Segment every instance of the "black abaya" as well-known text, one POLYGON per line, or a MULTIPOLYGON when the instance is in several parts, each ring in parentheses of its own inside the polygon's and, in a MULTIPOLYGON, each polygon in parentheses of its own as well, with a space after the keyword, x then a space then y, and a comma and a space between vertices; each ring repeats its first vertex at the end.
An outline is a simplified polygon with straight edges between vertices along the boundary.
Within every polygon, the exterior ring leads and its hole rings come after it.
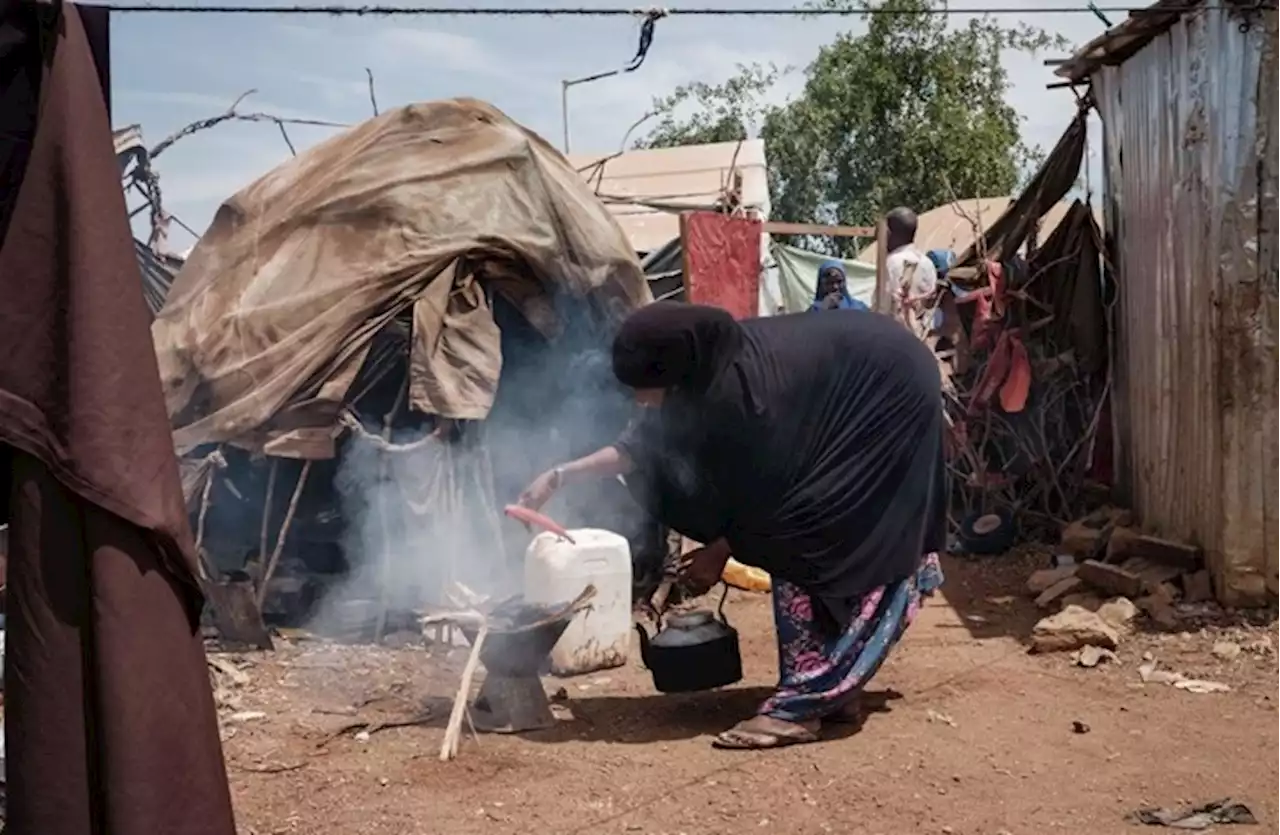
POLYGON ((932 352, 900 324, 877 314, 849 309, 735 322, 719 309, 659 303, 641 310, 625 323, 615 344, 615 370, 623 383, 639 388, 670 384, 657 429, 634 433, 621 444, 642 473, 657 474, 641 481, 649 489, 640 497, 676 530, 696 524, 703 542, 720 535, 727 540, 736 559, 807 589, 839 625, 849 621, 851 604, 872 589, 910 577, 922 556, 945 545, 945 507, 940 374, 932 352))

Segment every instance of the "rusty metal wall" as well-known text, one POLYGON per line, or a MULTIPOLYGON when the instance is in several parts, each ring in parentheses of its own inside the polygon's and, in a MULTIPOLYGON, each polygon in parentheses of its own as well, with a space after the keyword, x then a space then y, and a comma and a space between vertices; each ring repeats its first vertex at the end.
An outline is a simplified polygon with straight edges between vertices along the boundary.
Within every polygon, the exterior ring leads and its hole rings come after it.
POLYGON ((1276 39, 1274 10, 1257 15, 1246 32, 1239 17, 1220 8, 1206 7, 1188 15, 1119 66, 1101 68, 1091 79, 1104 127, 1108 231, 1114 236, 1119 298, 1116 308, 1115 417, 1122 485, 1143 525, 1170 537, 1197 542, 1204 548, 1220 599, 1229 606, 1262 602, 1277 591, 1277 286, 1275 204, 1276 39))

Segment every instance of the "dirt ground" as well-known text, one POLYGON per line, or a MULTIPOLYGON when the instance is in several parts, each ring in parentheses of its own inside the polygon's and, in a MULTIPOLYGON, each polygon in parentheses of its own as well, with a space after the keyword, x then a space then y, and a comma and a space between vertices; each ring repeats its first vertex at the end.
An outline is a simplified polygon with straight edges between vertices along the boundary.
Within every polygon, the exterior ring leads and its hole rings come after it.
POLYGON ((743 634, 746 680, 725 691, 677 697, 657 695, 638 659, 625 668, 564 681, 544 679, 549 692, 563 686, 572 718, 540 734, 465 738, 458 761, 440 763, 436 756, 466 650, 407 646, 401 649, 339 646, 297 639, 271 654, 214 656, 243 670, 240 676, 217 673, 227 760, 242 834, 325 833, 329 835, 501 835, 603 833, 714 835, 724 833, 1028 835, 1059 832, 1102 834, 1144 831, 1125 817, 1137 807, 1199 804, 1229 796, 1249 804, 1262 827, 1221 827, 1228 832, 1275 831, 1277 811, 1277 673, 1274 629, 1227 617, 1206 628, 1192 621, 1178 634, 1135 634, 1120 647, 1120 663, 1080 669, 1065 655, 1028 655, 1024 639, 1038 615, 1023 591, 1027 559, 947 562, 945 593, 931 600, 868 692, 877 708, 862 728, 815 744, 770 752, 725 752, 710 748, 710 736, 751 713, 777 675, 768 598, 734 592, 726 613, 743 634), (1231 685, 1231 692, 1200 694, 1139 680, 1138 666, 1147 655, 1165 667, 1231 685), (427 713, 426 723, 359 734, 348 726, 418 718, 427 713), (1225 661, 1212 648, 1227 639, 1244 651, 1225 661))

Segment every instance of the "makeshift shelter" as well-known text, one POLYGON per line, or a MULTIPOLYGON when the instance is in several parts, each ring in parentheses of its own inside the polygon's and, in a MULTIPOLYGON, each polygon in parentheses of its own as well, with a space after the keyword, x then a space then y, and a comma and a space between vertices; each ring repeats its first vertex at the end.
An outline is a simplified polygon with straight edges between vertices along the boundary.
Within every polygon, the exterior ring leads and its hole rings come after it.
POLYGON ((1023 193, 987 225, 971 232, 972 244, 960 254, 937 301, 942 324, 929 339, 942 362, 953 495, 953 527, 967 547, 985 547, 973 524, 987 514, 1001 517, 1000 536, 1017 529, 1056 538, 1059 528, 1077 517, 1090 503, 1089 482, 1109 480, 1110 453, 1104 432, 1111 385, 1105 303, 1110 291, 1101 274, 1102 239, 1088 204, 1076 200, 1043 244, 1034 245, 1035 232, 1071 189, 1080 170, 1085 149, 1087 106, 1082 106, 1023 193))
POLYGON ((1105 183, 1104 196, 1111 263, 1119 289, 1115 310, 1115 420, 1119 489, 1144 527, 1158 535, 1200 545, 1220 600, 1228 606, 1252 605, 1274 600, 1279 580, 1277 531, 1277 129, 1276 62, 1277 16, 1275 5, 1245 2, 1191 3, 1166 0, 1140 12, 1083 47, 1057 70, 1067 83, 1088 88, 1102 122, 1105 183))
MULTIPOLYGON (((456 99, 393 109, 300 154, 226 200, 181 269, 152 328, 177 449, 191 454, 221 446, 237 495, 265 499, 268 519, 298 519, 301 539, 337 539, 332 486, 337 440, 349 427, 385 453, 381 480, 413 485, 403 503, 424 514, 470 502, 457 491, 479 489, 487 508, 512 498, 532 470, 622 427, 585 419, 587 397, 610 402, 608 365, 600 362, 617 321, 652 298, 634 252, 611 214, 557 150, 485 102, 456 99), (312 485, 293 498, 273 492, 277 469, 311 477, 312 485), (431 457, 398 477, 390 457, 411 452, 431 457), (259 455, 310 462, 265 468, 244 462, 259 455)), ((282 547, 269 547, 266 522, 259 541, 222 541, 219 562, 225 569, 256 553, 260 587, 269 580, 282 547)), ((210 510, 210 534, 250 528, 225 506, 247 504, 213 491, 225 508, 210 510)), ((499 548, 493 524, 483 545, 473 538, 456 550, 499 548)), ((187 479, 189 502, 203 489, 202 478, 187 479)))
POLYGON ((338 409, 367 358, 374 334, 402 313, 412 312, 409 404, 418 412, 456 419, 484 419, 493 401, 503 357, 490 294, 502 294, 543 337, 554 338, 566 327, 556 301, 561 295, 585 301, 594 319, 607 323, 650 300, 636 257, 609 212, 555 149, 486 103, 461 99, 398 108, 333 137, 272 171, 225 202, 178 275, 152 330, 179 451, 221 441, 289 457, 327 457, 338 425, 338 409))

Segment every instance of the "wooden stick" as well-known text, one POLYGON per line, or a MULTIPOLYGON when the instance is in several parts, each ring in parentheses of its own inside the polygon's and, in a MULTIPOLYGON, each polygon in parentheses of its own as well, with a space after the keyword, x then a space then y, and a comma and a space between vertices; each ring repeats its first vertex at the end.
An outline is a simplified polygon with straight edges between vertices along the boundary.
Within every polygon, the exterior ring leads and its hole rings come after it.
POLYGON ((461 683, 452 708, 439 755, 440 762, 453 759, 457 754, 462 722, 467 711, 473 677, 479 664, 480 652, 488 633, 488 624, 486 620, 481 625, 462 673, 461 683))
MULTIPOLYGON (((389 510, 386 505, 388 493, 382 490, 378 504, 378 512, 382 545, 379 568, 379 604, 375 626, 374 642, 380 645, 384 637, 390 604, 389 589, 391 574, 391 554, 389 510)), ((402 406, 408 387, 407 382, 401 386, 391 407, 384 417, 381 438, 384 443, 389 443, 392 431, 394 418, 402 406)), ((386 484, 391 474, 390 451, 382 450, 379 457, 379 485, 386 484)), ((370 87, 372 95, 372 75, 370 74, 370 87)))
POLYGON ((267 559, 268 551, 269 524, 276 480, 278 472, 279 458, 272 457, 263 507, 260 536, 260 545, 258 560, 261 565, 267 559))
POLYGON ((289 528, 296 512, 298 503, 313 462, 309 459, 304 462, 279 531, 274 548, 269 561, 266 565, 257 593, 257 604, 260 611, 263 607, 265 600, 269 583, 275 571, 282 552, 289 528))
POLYGON ((763 232, 771 234, 800 235, 867 238, 876 237, 876 230, 871 227, 865 227, 772 221, 766 221, 763 225, 763 232))
POLYGON ((205 531, 207 514, 210 504, 213 482, 220 466, 212 459, 216 455, 221 456, 216 451, 209 456, 209 468, 206 474, 206 482, 202 490, 201 504, 198 516, 195 544, 195 549, 199 568, 205 576, 201 579, 212 580, 216 574, 209 562, 203 548, 203 542, 205 531))

